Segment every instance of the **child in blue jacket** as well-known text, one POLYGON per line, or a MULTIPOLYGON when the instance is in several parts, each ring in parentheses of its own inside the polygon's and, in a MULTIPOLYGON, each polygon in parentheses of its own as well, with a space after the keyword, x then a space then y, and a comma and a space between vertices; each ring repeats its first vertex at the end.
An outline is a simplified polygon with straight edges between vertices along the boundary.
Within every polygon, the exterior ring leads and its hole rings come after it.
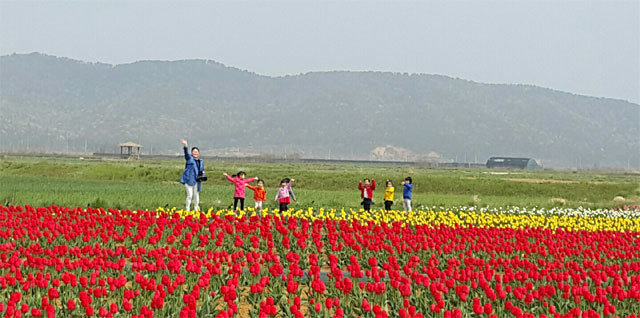
POLYGON ((403 207, 404 211, 411 211, 412 209, 411 205, 412 195, 413 186, 411 177, 407 177, 406 179, 400 183, 403 185, 403 207))

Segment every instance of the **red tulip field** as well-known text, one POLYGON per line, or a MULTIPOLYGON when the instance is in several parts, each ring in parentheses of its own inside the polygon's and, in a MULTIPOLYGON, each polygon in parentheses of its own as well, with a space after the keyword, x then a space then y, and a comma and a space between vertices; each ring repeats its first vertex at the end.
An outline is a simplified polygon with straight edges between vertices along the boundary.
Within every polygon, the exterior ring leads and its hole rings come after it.
POLYGON ((419 212, 405 218, 384 216, 382 211, 348 213, 315 213, 305 211, 281 213, 274 211, 236 215, 229 211, 190 214, 167 211, 139 211, 62 207, 0 206, 0 315, 7 317, 428 317, 640 317, 640 220, 636 217, 576 216, 566 219, 497 213, 476 218, 459 211, 419 212))

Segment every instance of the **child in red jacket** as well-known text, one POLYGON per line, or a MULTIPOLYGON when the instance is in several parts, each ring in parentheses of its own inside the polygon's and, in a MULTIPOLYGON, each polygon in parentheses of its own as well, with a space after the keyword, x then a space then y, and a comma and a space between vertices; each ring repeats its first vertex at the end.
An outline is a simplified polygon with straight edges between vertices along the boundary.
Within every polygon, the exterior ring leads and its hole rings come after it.
POLYGON ((252 190, 254 191, 254 195, 255 207, 256 211, 259 211, 263 209, 263 204, 266 199, 266 191, 264 187, 264 181, 259 179, 257 182, 257 186, 255 187, 248 184, 247 187, 252 190))
POLYGON ((373 191, 376 187, 376 183, 374 179, 372 180, 371 180, 367 178, 360 182, 358 188, 360 191, 361 189, 361 197, 363 200, 361 204, 362 205, 363 205, 365 211, 370 211, 370 207, 372 203, 373 191))

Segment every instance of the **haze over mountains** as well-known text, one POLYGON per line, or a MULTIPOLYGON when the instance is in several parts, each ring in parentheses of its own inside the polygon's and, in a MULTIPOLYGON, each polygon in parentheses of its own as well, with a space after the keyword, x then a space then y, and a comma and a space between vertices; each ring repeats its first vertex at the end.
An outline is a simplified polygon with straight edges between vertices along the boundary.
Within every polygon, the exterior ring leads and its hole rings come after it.
POLYGON ((119 142, 132 141, 142 144, 146 152, 174 154, 180 150, 179 139, 184 137, 208 154, 225 154, 237 149, 237 154, 295 155, 314 158, 370 159, 373 148, 390 145, 406 149, 417 156, 435 152, 442 158, 484 162, 490 156, 526 156, 540 159, 547 167, 571 167, 578 163, 584 167, 640 167, 640 105, 625 101, 576 95, 533 86, 484 84, 437 75, 372 72, 316 72, 286 77, 266 77, 206 60, 162 61, 145 61, 119 65, 91 63, 34 53, 0 56, 0 151, 77 152, 113 152, 119 142))

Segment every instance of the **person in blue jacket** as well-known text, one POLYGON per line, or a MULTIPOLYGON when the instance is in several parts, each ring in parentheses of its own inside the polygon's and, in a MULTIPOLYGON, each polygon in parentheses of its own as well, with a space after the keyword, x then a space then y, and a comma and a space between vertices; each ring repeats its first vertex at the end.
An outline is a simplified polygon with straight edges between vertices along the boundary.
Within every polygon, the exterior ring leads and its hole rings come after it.
POLYGON ((401 183, 403 186, 403 207, 404 211, 411 211, 412 209, 411 205, 412 195, 413 186, 412 183, 412 177, 408 177, 403 181, 401 183))
POLYGON ((184 171, 180 180, 185 186, 187 195, 186 200, 186 211, 190 210, 191 204, 193 200, 193 210, 195 211, 199 210, 199 194, 201 190, 202 182, 208 180, 204 172, 205 168, 204 161, 199 158, 199 148, 193 147, 189 154, 187 141, 182 138, 181 142, 183 145, 184 154, 186 162, 184 171))

